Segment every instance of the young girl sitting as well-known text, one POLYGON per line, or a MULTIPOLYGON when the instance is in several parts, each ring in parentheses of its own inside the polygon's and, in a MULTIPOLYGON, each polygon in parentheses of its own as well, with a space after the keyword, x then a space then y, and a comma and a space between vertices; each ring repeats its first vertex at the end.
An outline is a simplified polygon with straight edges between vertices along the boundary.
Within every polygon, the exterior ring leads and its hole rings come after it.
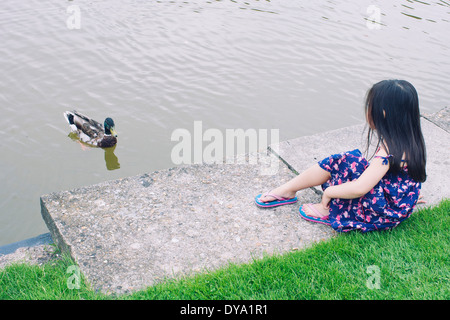
POLYGON ((365 108, 366 118, 369 129, 367 140, 369 146, 375 131, 377 138, 377 150, 370 164, 358 149, 329 156, 283 185, 265 194, 256 196, 255 201, 259 207, 273 207, 297 202, 296 192, 303 189, 321 185, 324 190, 321 203, 315 204, 305 204, 299 208, 301 216, 307 220, 325 224, 340 232, 359 230, 363 232, 393 228, 410 216, 416 204, 423 201, 419 200, 421 185, 426 179, 426 156, 424 140, 421 129, 418 96, 416 90, 409 82, 402 80, 385 80, 375 84, 367 93, 365 108))

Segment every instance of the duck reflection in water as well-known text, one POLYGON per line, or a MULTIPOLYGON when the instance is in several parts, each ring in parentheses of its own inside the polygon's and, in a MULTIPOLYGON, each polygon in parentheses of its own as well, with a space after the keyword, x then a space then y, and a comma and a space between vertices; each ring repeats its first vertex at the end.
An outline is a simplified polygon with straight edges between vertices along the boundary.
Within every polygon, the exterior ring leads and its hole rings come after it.
POLYGON ((118 160, 118 158, 114 153, 114 151, 116 147, 116 144, 115 146, 108 148, 104 148, 105 153, 104 154, 105 161, 107 169, 110 170, 120 169, 120 164, 118 160))
MULTIPOLYGON (((104 156, 106 167, 109 170, 115 170, 120 168, 120 164, 118 158, 115 154, 114 152, 117 146, 118 145, 114 145, 113 147, 106 148, 102 148, 104 151, 104 156)), ((73 140, 77 142, 81 147, 82 150, 84 151, 96 148, 79 140, 78 136, 75 133, 71 132, 68 136, 73 140)))

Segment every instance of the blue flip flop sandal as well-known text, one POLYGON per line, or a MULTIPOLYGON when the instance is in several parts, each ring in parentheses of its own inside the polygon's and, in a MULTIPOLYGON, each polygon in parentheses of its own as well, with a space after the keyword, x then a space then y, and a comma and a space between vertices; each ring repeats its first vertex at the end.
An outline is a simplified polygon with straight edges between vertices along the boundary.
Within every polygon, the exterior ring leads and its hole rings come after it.
POLYGON ((270 194, 264 194, 265 197, 266 195, 274 197, 277 200, 275 200, 268 202, 263 202, 259 200, 263 195, 263 194, 260 194, 255 197, 255 202, 259 207, 263 207, 266 208, 279 206, 283 205, 292 204, 298 201, 297 197, 291 198, 284 198, 276 195, 270 194))
MULTIPOLYGON (((327 216, 320 218, 307 215, 303 209, 303 206, 300 206, 299 210, 300 214, 300 216, 306 220, 313 222, 324 224, 330 226, 331 224, 328 219, 328 216, 327 216)), ((312 204, 308 203, 309 204, 304 204, 306 205, 313 211, 319 214, 312 204)))

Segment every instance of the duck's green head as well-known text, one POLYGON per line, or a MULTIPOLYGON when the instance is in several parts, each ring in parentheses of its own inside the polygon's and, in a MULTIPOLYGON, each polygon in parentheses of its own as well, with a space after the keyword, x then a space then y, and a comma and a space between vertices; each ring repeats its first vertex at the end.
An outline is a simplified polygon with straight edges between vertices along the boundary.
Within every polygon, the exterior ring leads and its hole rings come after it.
POLYGON ((104 123, 105 133, 110 135, 114 135, 112 136, 117 137, 117 134, 115 130, 115 124, 113 120, 114 119, 108 118, 105 119, 104 123))

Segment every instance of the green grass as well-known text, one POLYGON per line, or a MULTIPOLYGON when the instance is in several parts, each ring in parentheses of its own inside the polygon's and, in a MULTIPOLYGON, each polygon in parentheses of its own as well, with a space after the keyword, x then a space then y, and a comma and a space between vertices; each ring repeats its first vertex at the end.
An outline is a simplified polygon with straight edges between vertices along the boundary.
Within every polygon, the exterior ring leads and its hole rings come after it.
POLYGON ((69 289, 67 285, 70 273, 66 273, 67 268, 74 263, 68 258, 59 259, 42 266, 35 266, 16 264, 0 270, 0 299, 172 299, 219 299, 223 300, 234 299, 282 300, 301 299, 419 299, 450 300, 450 232, 450 200, 446 199, 437 207, 423 209, 414 213, 412 217, 393 230, 363 234, 355 232, 340 235, 327 241, 321 242, 305 250, 264 258, 245 265, 232 264, 219 270, 179 280, 170 280, 129 295, 115 296, 107 296, 93 291, 82 281, 79 289, 69 289), (368 273, 373 268, 376 273, 368 273))

